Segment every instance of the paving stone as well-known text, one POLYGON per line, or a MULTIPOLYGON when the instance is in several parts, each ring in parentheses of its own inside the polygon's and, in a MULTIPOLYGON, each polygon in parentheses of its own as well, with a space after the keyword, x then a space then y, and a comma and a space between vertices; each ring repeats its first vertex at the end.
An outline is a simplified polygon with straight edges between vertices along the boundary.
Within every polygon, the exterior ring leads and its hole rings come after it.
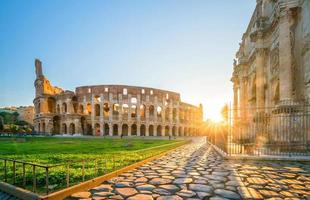
POLYGON ((116 193, 124 197, 128 197, 134 195, 138 193, 136 189, 132 188, 116 188, 115 191, 116 193))
POLYGON ((89 192, 78 192, 73 194, 72 193, 71 198, 78 199, 89 199, 87 198, 91 197, 91 193, 89 192))
POLYGON ((171 195, 172 193, 167 190, 159 188, 157 188, 153 190, 153 192, 161 195, 171 195))
POLYGON ((151 180, 150 179, 149 183, 154 185, 158 185, 167 184, 171 183, 173 181, 170 179, 159 178, 155 178, 151 180))
POLYGON ((178 178, 174 180, 173 183, 176 184, 187 184, 192 182, 193 181, 192 178, 178 178))
POLYGON ((205 192, 209 193, 213 191, 213 188, 211 186, 199 184, 189 184, 189 190, 197 191, 201 192, 205 192))
POLYGON ((280 195, 276 192, 269 190, 259 190, 260 193, 265 197, 276 197, 280 195))
POLYGON ((135 195, 131 197, 130 197, 126 200, 153 200, 153 197, 151 195, 143 194, 138 194, 136 195, 135 195))
POLYGON ((217 189, 213 192, 216 194, 222 197, 232 199, 239 199, 241 198, 240 195, 234 192, 227 190, 221 189, 217 189))
POLYGON ((184 190, 184 189, 176 193, 177 195, 185 198, 189 198, 195 196, 196 194, 196 193, 190 190, 184 190))
POLYGON ((243 199, 249 199, 258 200, 263 199, 263 197, 256 189, 252 188, 242 187, 238 187, 239 194, 240 194, 243 199))
POLYGON ((112 191, 112 186, 107 184, 104 184, 100 185, 96 187, 91 189, 93 192, 100 191, 105 192, 112 191))
POLYGON ((131 182, 117 182, 116 184, 115 182, 115 187, 120 188, 132 187, 135 185, 131 182))
POLYGON ((179 196, 175 195, 170 195, 172 196, 161 196, 156 199, 157 200, 182 200, 184 199, 179 196))
POLYGON ((138 186, 137 185, 136 189, 141 190, 151 191, 156 188, 154 185, 146 184, 138 186))
POLYGON ((163 189, 167 190, 172 193, 174 193, 180 190, 180 188, 175 185, 170 184, 168 185, 160 185, 159 187, 163 189))

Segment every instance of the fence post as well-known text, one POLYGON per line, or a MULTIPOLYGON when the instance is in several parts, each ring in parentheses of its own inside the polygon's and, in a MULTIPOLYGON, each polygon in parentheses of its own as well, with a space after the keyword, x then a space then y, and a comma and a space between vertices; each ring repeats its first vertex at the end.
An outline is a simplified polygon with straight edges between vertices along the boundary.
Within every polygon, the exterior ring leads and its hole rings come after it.
POLYGON ((49 169, 50 168, 46 167, 46 194, 50 193, 49 192, 49 169))
POLYGON ((68 163, 66 173, 67 174, 66 178, 67 186, 68 188, 70 185, 70 180, 69 169, 70 171, 69 167, 70 167, 68 163))
POLYGON ((36 192, 36 169, 34 164, 33 167, 33 192, 36 192))
POLYGON ((82 180, 84 183, 85 179, 85 160, 83 160, 82 167, 82 180))
POLYGON ((25 163, 23 163, 23 185, 24 189, 26 186, 26 182, 25 169, 25 163))
POLYGON ((13 164, 13 185, 17 184, 16 183, 16 163, 14 159, 13 164))
POLYGON ((6 183, 7 181, 7 160, 5 160, 4 163, 4 179, 6 183))

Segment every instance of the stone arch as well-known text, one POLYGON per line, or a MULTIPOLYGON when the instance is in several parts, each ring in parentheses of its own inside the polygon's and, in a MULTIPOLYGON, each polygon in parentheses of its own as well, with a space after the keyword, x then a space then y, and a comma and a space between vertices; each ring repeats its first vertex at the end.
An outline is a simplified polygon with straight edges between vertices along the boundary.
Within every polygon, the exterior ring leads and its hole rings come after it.
POLYGON ((70 123, 69 129, 69 133, 73 135, 74 133, 75 135, 75 124, 74 123, 70 123))
POLYGON ((127 124, 123 124, 122 127, 122 135, 124 136, 128 136, 128 125, 127 124))
POLYGON ((140 107, 140 118, 144 120, 146 116, 146 106, 143 104, 141 104, 140 107))
POLYGON ((143 123, 140 127, 140 135, 142 136, 146 136, 146 127, 143 123))
POLYGON ((166 107, 165 110, 165 120, 168 121, 170 120, 170 110, 172 110, 168 107, 166 107))
POLYGON ((162 108, 159 106, 158 105, 156 110, 157 116, 157 118, 162 118, 162 108))
POLYGON ((98 117, 100 116, 100 105, 99 104, 95 104, 95 116, 98 117))
POLYGON ((57 114, 60 114, 61 110, 60 112, 60 106, 61 105, 57 104, 56 111, 57 114))
POLYGON ((132 105, 131 108, 131 118, 136 118, 137 116, 137 106, 136 105, 132 105))
POLYGON ((115 124, 113 126, 113 136, 118 136, 118 126, 119 125, 115 124))
POLYGON ((136 136, 137 134, 137 125, 136 124, 132 124, 131 129, 131 134, 132 136, 136 136))
POLYGON ((150 117, 154 117, 155 110, 154 105, 150 105, 149 108, 149 115, 150 117))
POLYGON ((38 126, 38 131, 40 134, 41 130, 41 123, 39 121, 38 126))
POLYGON ((172 131, 172 135, 174 136, 178 136, 177 131, 177 127, 175 126, 173 126, 172 131))
POLYGON ((67 104, 64 102, 62 105, 62 113, 67 113, 68 109, 67 111, 67 104))
POLYGON ((95 134, 96 136, 100 136, 101 131, 100 128, 100 124, 98 123, 96 123, 95 126, 94 130, 95 128, 95 134))
POLYGON ((123 104, 122 107, 123 119, 127 119, 128 117, 129 108, 128 104, 123 104))
POLYGON ((120 108, 119 104, 115 103, 117 104, 113 104, 113 116, 115 119, 119 119, 118 118, 120 112, 120 108))
POLYGON ((87 125, 86 124, 86 118, 85 117, 81 117, 80 121, 81 125, 82 132, 83 134, 87 133, 86 130, 87 125))
POLYGON ((46 131, 46 125, 44 121, 42 124, 42 132, 45 133, 46 131))
POLYGON ((104 126, 104 135, 107 135, 105 136, 109 135, 109 124, 105 123, 104 126))
POLYGON ((156 131, 157 135, 158 136, 162 136, 162 129, 161 125, 158 125, 157 128, 157 133, 156 131))
POLYGON ((80 105, 79 108, 79 112, 80 114, 84 114, 84 109, 83 105, 80 105))
POLYGON ((149 125, 149 136, 154 136, 154 126, 153 125, 149 125))
POLYGON ((87 114, 90 115, 91 115, 92 111, 92 106, 89 102, 86 107, 87 114))
POLYGON ((71 99, 72 104, 74 113, 77 113, 78 111, 78 100, 76 96, 73 96, 71 99))
POLYGON ((51 97, 49 97, 47 98, 47 102, 48 112, 51 113, 55 113, 56 111, 56 102, 55 98, 51 97))
POLYGON ((176 121, 177 119, 177 109, 175 108, 173 108, 173 114, 172 112, 173 117, 173 121, 176 121))
POLYGON ((103 114, 104 118, 109 118, 110 112, 110 110, 109 103, 104 103, 103 106, 103 114))
POLYGON ((170 127, 168 125, 166 126, 165 127, 165 136, 169 136, 170 127))
POLYGON ((53 117, 53 133, 55 134, 59 134, 60 132, 60 116, 57 115, 53 117))
POLYGON ((62 132, 63 134, 67 134, 67 127, 66 123, 63 123, 62 126, 62 132))
POLYGON ((183 136, 183 128, 181 127, 179 127, 179 136, 183 136))
POLYGON ((91 124, 87 124, 86 127, 86 134, 88 135, 92 135, 93 129, 91 124))

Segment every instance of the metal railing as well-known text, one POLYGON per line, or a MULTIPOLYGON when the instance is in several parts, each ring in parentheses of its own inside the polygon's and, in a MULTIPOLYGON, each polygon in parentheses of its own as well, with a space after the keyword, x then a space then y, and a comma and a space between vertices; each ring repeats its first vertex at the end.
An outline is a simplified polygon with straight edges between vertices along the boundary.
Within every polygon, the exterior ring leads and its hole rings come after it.
POLYGON ((52 165, 46 165, 38 164, 7 158, 0 158, 0 180, 13 185, 20 187, 38 194, 48 194, 74 185, 114 171, 148 158, 178 147, 186 143, 186 141, 181 141, 170 144, 129 152, 109 153, 103 155, 99 157, 86 159, 67 161, 63 163, 52 165))
POLYGON ((230 156, 239 155, 264 156, 310 156, 310 104, 306 103, 295 103, 285 102, 285 104, 281 104, 273 107, 237 109, 228 109, 228 119, 225 125, 221 125, 210 137, 212 143, 216 145, 224 151, 230 156))

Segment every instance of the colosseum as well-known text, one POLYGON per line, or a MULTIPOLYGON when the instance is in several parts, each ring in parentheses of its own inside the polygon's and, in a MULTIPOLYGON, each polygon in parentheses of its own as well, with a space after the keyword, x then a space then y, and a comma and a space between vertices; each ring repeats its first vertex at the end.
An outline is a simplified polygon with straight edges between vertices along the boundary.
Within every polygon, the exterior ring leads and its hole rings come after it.
POLYGON ((41 60, 35 59, 36 78, 35 83, 36 95, 33 102, 35 107, 35 116, 34 121, 35 131, 41 133, 49 135, 60 134, 75 134, 101 136, 195 136, 199 134, 203 118, 202 104, 195 106, 182 102, 178 93, 153 88, 129 86, 125 85, 100 85, 76 87, 75 92, 66 90, 51 85, 49 81, 43 74, 41 60))

